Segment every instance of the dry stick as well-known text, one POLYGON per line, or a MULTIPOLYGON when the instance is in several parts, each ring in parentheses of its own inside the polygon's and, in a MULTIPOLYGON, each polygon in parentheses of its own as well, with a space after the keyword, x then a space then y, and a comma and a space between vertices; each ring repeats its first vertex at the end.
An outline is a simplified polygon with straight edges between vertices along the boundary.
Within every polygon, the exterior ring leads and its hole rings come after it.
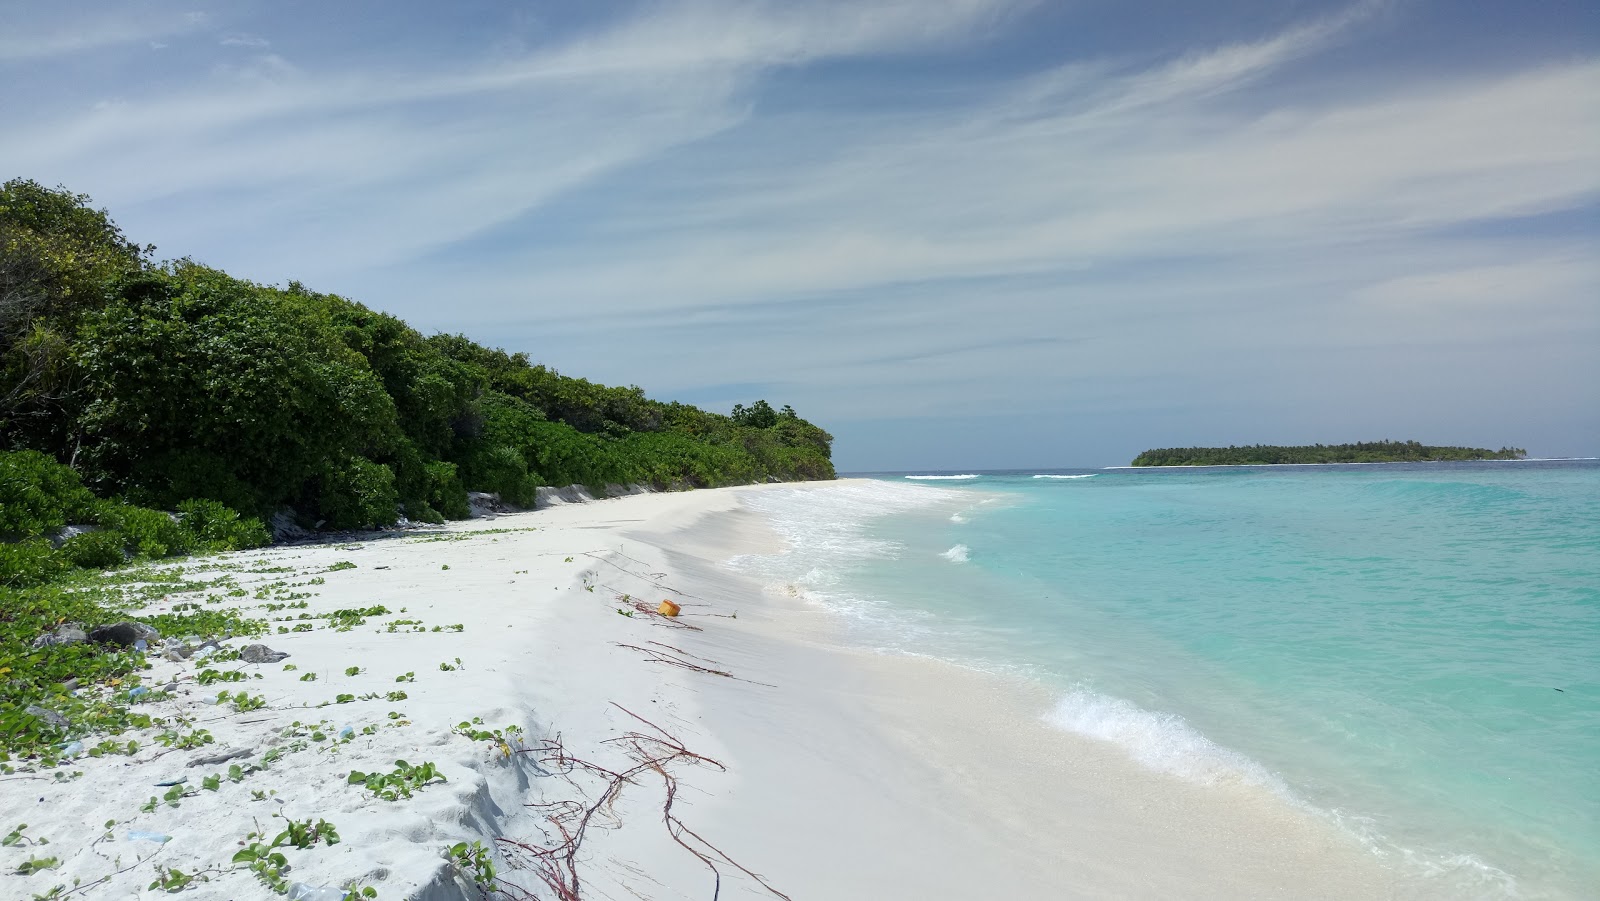
MULTIPOLYGON (((663 819, 672 838, 711 869, 715 880, 713 901, 720 896, 721 874, 716 863, 699 850, 684 841, 682 836, 687 834, 724 862, 746 874, 773 895, 786 901, 793 901, 789 897, 768 883, 759 875, 733 860, 725 853, 688 828, 672 811, 677 791, 677 780, 658 762, 652 762, 651 767, 663 778, 666 788, 663 809, 663 819)), ((620 710, 659 733, 665 738, 638 736, 643 739, 663 744, 681 754, 714 763, 689 751, 661 727, 618 704, 611 702, 620 710)), ((716 762, 717 767, 725 771, 725 767, 716 762)))
POLYGON ((717 661, 694 654, 673 646, 660 642, 652 640, 648 640, 646 644, 654 645, 682 656, 699 660, 719 666, 723 665, 717 661))
POLYGON ((77 893, 82 892, 108 881, 112 878, 135 868, 141 865, 161 853, 162 847, 150 854, 138 859, 133 863, 92 882, 81 885, 54 897, 65 898, 77 893))
MULTIPOLYGON (((560 837, 560 841, 545 847, 503 838, 498 840, 504 847, 522 852, 529 867, 560 901, 579 901, 581 889, 577 856, 591 821, 603 811, 613 816, 623 786, 650 771, 661 777, 665 791, 663 817, 670 837, 710 868, 714 876, 713 901, 720 897, 721 875, 718 860, 743 872, 777 898, 793 901, 762 878, 733 859, 684 825, 672 811, 678 784, 667 765, 681 761, 691 765, 703 764, 725 772, 727 768, 717 761, 691 751, 665 730, 613 701, 613 705, 657 733, 653 735, 632 731, 601 743, 621 746, 634 765, 619 772, 571 755, 562 744, 560 735, 522 753, 542 753, 541 762, 551 765, 571 782, 572 774, 580 771, 607 778, 606 788, 594 802, 586 806, 575 799, 527 806, 547 811, 546 818, 560 837), (692 838, 700 847, 689 844, 683 836, 692 838)), ((532 895, 517 887, 519 901, 533 901, 532 895)))
POLYGON ((646 602, 635 598, 632 594, 619 591, 614 587, 604 583, 596 583, 596 587, 605 589, 614 593, 616 602, 626 603, 632 606, 635 611, 651 617, 654 624, 672 628, 696 631, 704 631, 701 627, 690 624, 674 617, 668 617, 660 612, 658 608, 652 607, 646 602))
MULTIPOLYGON (((597 555, 593 552, 584 552, 583 555, 609 565, 630 576, 637 578, 653 587, 685 597, 694 598, 699 601, 704 599, 664 584, 656 580, 622 566, 609 559, 597 555)), ((616 551, 609 552, 635 562, 641 562, 616 551)))
POLYGON ((708 674, 716 675, 766 687, 777 687, 767 683, 761 683, 735 676, 728 671, 706 667, 662 651, 614 641, 616 646, 641 652, 645 655, 648 662, 661 663, 708 674))

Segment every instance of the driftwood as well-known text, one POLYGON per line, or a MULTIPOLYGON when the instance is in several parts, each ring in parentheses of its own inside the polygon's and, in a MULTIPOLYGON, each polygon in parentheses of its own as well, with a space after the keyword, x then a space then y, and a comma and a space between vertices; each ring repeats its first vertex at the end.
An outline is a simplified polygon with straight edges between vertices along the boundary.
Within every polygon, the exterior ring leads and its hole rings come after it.
MULTIPOLYGON (((662 818, 670 838, 708 867, 713 875, 713 901, 719 898, 724 867, 741 872, 774 896, 785 901, 793 900, 692 830, 673 811, 679 783, 670 768, 675 765, 706 766, 725 772, 727 767, 715 760, 691 751, 668 731, 613 702, 614 706, 649 730, 631 731, 602 743, 622 749, 627 765, 617 770, 574 756, 563 746, 560 734, 520 753, 538 754, 538 762, 571 781, 577 773, 603 778, 605 787, 593 801, 565 800, 527 806, 544 813, 548 826, 545 845, 502 838, 497 841, 510 865, 531 871, 560 901, 580 901, 582 886, 578 858, 588 830, 597 817, 617 820, 616 806, 625 787, 653 774, 661 779, 663 791, 662 818)), ((519 901, 533 901, 537 896, 518 888, 503 885, 501 890, 519 901)))

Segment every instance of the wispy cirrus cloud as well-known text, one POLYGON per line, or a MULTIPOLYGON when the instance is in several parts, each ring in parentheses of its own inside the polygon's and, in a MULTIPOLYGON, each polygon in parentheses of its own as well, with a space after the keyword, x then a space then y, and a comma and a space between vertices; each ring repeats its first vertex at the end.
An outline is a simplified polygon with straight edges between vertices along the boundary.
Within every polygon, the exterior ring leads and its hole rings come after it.
POLYGON ((256 49, 262 49, 270 46, 270 41, 259 36, 243 33, 229 33, 222 36, 219 43, 224 46, 244 47, 256 49))
MULTIPOLYGON (((1288 421, 1304 397, 1356 423, 1364 400, 1391 420, 1404 418, 1379 381, 1345 378, 1354 360, 1424 389, 1439 371, 1488 391, 1466 360, 1495 348, 1497 372, 1548 366, 1600 386, 1600 315, 1592 227, 1536 225, 1600 204, 1600 51, 1506 58, 1467 68, 1375 52, 1419 6, 1362 1, 1267 28, 1239 22, 1230 35, 1055 54, 1026 33, 1042 21, 1072 28, 1074 8, 1004 0, 747 3, 691 1, 643 4, 460 45, 418 34, 416 44, 362 43, 359 53, 306 54, 289 21, 210 22, 212 57, 187 57, 193 76, 98 84, 74 103, 20 106, 0 141, 0 159, 12 170, 91 192, 136 236, 265 281, 299 278, 408 316, 425 328, 459 329, 586 375, 709 400, 759 382, 824 421, 869 423, 891 408, 900 417, 1110 416, 1112 410, 1252 408, 1288 421)), ((1443 422, 1472 420, 1440 387, 1423 404, 1443 422)), ((1600 389, 1572 388, 1564 403, 1600 409, 1600 389)))
POLYGON ((123 10, 85 10, 64 22, 51 17, 45 21, 29 21, 19 7, 0 15, 0 64, 32 62, 127 45, 141 44, 166 46, 160 39, 192 32, 204 27, 208 17, 202 12, 171 12, 147 14, 123 10))
POLYGON ((336 235, 347 236, 343 264, 373 265, 457 240, 521 214, 556 195, 614 170, 732 126, 749 115, 747 92, 764 68, 874 52, 894 52, 963 35, 1020 4, 1006 0, 959 0, 917 4, 897 1, 880 3, 780 4, 680 3, 651 7, 637 16, 545 44, 511 59, 473 60, 395 76, 381 66, 350 70, 259 54, 252 62, 219 64, 201 87, 180 92, 116 99, 67 117, 47 117, 0 138, 0 155, 22 171, 63 173, 62 179, 112 187, 99 195, 124 206, 204 191, 227 191, 248 210, 236 239, 283 268, 336 235), (369 237, 351 247, 354 233, 369 237))

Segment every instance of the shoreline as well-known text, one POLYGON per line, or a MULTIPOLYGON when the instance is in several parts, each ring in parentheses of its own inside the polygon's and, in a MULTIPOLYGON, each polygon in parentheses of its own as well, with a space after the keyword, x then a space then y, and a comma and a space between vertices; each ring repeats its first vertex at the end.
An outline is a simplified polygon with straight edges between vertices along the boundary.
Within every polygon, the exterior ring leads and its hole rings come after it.
MULTIPOLYGON (((741 836, 765 830, 770 841, 800 852, 767 868, 810 897, 1045 898, 1446 897, 1403 882, 1348 833, 1263 786, 1242 782, 1204 786, 1146 769, 1118 747, 1058 730, 1044 720, 1058 698, 1043 684, 971 670, 934 658, 878 654, 844 644, 832 614, 791 594, 764 592, 769 602, 736 622, 737 637, 719 636, 711 656, 740 654, 763 667, 760 679, 786 686, 778 706, 744 685, 714 684, 706 715, 712 732, 725 738, 737 764, 753 761, 765 772, 735 793, 740 802, 724 813, 731 831, 741 836), (812 801, 777 837, 761 813, 784 803, 786 792, 812 801), (798 772, 788 768, 797 756, 815 764, 798 772), (962 859, 963 866, 926 868, 923 864, 962 859), (825 858, 828 868, 806 863, 825 858)), ((676 568, 730 598, 762 588, 720 563, 737 549, 691 528, 674 534, 642 536, 666 549, 676 568)), ((757 513, 741 509, 718 517, 740 520, 743 539, 766 527, 757 513)))
MULTIPOLYGON (((180 741, 204 729, 215 741, 188 749, 160 745, 158 729, 139 732, 137 753, 80 759, 61 768, 67 779, 36 773, 0 782, 0 813, 51 844, 0 850, 8 867, 46 850, 60 863, 29 876, 0 876, 0 884, 33 894, 80 879, 82 897, 137 897, 168 868, 203 876, 183 893, 194 898, 279 898, 231 860, 253 830, 269 839, 288 821, 333 823, 342 841, 288 849, 286 880, 316 886, 373 886, 380 898, 475 899, 475 869, 449 849, 506 837, 544 848, 554 844, 546 805, 604 796, 606 779, 569 763, 574 758, 615 769, 628 763, 625 736, 669 737, 694 755, 669 762, 670 781, 638 777, 601 813, 578 854, 583 891, 596 897, 709 897, 718 883, 728 897, 857 898, 908 897, 1419 897, 1345 834, 1251 785, 1200 787, 1141 768, 1115 747, 1051 729, 1041 718, 1052 699, 1036 688, 925 659, 877 655, 841 646, 828 612, 774 593, 723 565, 731 555, 779 553, 783 540, 740 501, 751 492, 797 488, 789 484, 607 499, 343 544, 297 545, 180 562, 188 579, 209 572, 232 582, 168 595, 163 606, 196 602, 255 607, 289 632, 225 642, 232 649, 259 642, 292 656, 273 665, 155 660, 146 685, 177 684, 171 694, 137 709, 166 719, 180 741), (434 764, 443 777, 394 802, 347 782, 350 771, 389 773, 397 759, 434 764), (248 712, 204 701, 229 688, 262 700, 248 712), (664 596, 683 603, 684 617, 670 622, 646 612, 664 596), (237 670, 245 681, 198 684, 199 672, 237 670), (232 761, 192 764, 233 750, 232 761)), ((500 884, 544 890, 528 854, 503 844, 495 856, 500 884)))

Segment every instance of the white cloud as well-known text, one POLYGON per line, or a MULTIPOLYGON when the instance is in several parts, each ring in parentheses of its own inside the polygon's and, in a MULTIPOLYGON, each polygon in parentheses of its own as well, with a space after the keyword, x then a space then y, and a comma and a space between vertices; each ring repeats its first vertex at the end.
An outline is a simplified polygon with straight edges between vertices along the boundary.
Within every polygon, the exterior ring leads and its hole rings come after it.
MULTIPOLYGON (((268 255, 256 263, 289 267, 293 261, 318 258, 332 240, 343 248, 334 266, 373 265, 466 237, 607 173, 728 127, 749 114, 744 94, 762 67, 858 53, 891 52, 964 35, 1015 4, 1012 0, 951 0, 933 4, 896 1, 883 3, 785 4, 684 3, 650 7, 648 13, 586 36, 539 48, 517 59, 395 77, 375 71, 331 71, 269 55, 216 69, 203 87, 179 94, 116 100, 69 117, 43 120, 0 137, 0 155, 14 168, 93 189, 98 199, 124 209, 178 195, 227 191, 242 214, 228 223, 234 239, 268 255)), ((217 236, 216 223, 197 223, 194 236, 217 236)))
POLYGON ((203 25, 206 17, 202 14, 170 15, 155 13, 133 17, 105 10, 84 13, 83 17, 65 22, 35 23, 26 21, 18 8, 0 20, 0 63, 27 62, 77 54, 128 44, 148 43, 155 49, 167 46, 158 39, 191 31, 203 25))
POLYGON ((1600 334, 1600 310, 1573 298, 1600 296, 1592 253, 1542 242, 1451 235, 1489 220, 1569 210, 1600 199, 1600 60, 1582 57, 1447 77, 1404 66, 1387 78, 1322 82, 1316 57, 1381 29, 1386 4, 1369 2, 1271 34, 1155 59, 1126 56, 1073 60, 1029 77, 1002 76, 856 108, 776 107, 760 92, 770 76, 841 58, 873 61, 982 40, 1029 4, 998 0, 652 4, 602 29, 490 55, 418 72, 406 55, 343 69, 338 63, 234 52, 189 90, 119 96, 0 133, 0 158, 10 170, 93 193, 133 235, 265 281, 295 278, 493 342, 521 342, 538 357, 593 377, 669 389, 757 381, 789 384, 796 403, 824 418, 1022 412, 1053 402, 1101 410, 1184 389, 1283 391, 1329 379, 1349 354, 1399 346, 1475 348, 1507 335, 1545 346, 1549 359, 1580 366, 1575 336, 1600 334), (1297 377, 1262 380, 1275 365, 1297 377), (656 354, 666 335, 682 353, 656 354))
POLYGON ((270 46, 270 41, 255 35, 240 33, 231 33, 223 36, 219 42, 222 46, 237 46, 258 49, 270 46))

